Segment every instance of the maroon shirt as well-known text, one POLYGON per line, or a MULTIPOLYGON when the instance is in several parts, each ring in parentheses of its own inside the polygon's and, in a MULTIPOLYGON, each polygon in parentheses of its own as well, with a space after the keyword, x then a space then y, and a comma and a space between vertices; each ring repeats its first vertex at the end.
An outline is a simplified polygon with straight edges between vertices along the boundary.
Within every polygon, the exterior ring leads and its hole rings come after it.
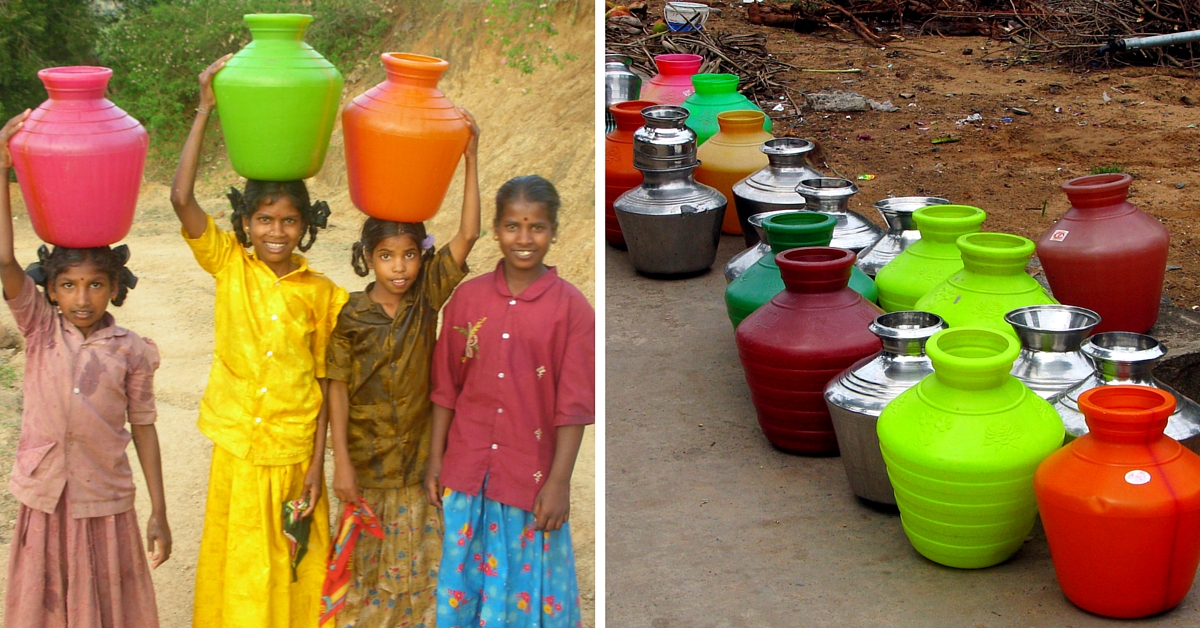
POLYGON ((494 271, 461 284, 443 311, 443 324, 434 354, 432 402, 454 410, 440 479, 442 486, 471 495, 478 494, 487 475, 486 498, 530 511, 553 463, 558 426, 595 423, 595 312, 581 292, 550 269, 519 295, 512 296, 505 281, 502 260, 494 271))
POLYGON ((69 486, 71 518, 88 518, 119 514, 133 508, 135 489, 126 450, 131 434, 125 424, 152 424, 156 417, 152 375, 159 365, 159 353, 153 342, 114 324, 111 314, 105 313, 101 327, 85 339, 79 329, 58 314, 28 276, 19 294, 7 302, 26 341, 26 361, 23 384, 24 398, 21 433, 9 484, 10 491, 27 507, 52 514, 64 490, 69 486))

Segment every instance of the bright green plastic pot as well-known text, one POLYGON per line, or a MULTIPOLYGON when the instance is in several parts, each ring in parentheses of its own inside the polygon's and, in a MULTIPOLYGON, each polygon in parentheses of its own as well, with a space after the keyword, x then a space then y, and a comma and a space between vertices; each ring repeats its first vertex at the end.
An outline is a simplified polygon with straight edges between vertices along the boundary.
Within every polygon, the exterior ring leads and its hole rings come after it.
MULTIPOLYGON (((763 223, 773 253, 764 256, 727 286, 725 294, 728 315, 735 329, 746 317, 768 302, 785 288, 781 273, 774 256, 791 249, 812 246, 828 246, 837 223, 836 217, 826 214, 807 211, 797 211, 769 216, 763 223)), ((849 287, 873 303, 877 295, 874 284, 870 278, 856 267, 852 267, 849 287)))
POLYGON ((343 82, 342 74, 328 61, 303 41, 303 34, 313 17, 299 14, 251 14, 243 17, 253 36, 252 42, 231 58, 212 81, 218 103, 221 126, 232 167, 244 178, 270 181, 290 181, 311 177, 319 171, 323 163, 338 110, 343 82))
MULTIPOLYGON (((690 112, 686 124, 697 133, 697 145, 702 144, 721 130, 716 115, 724 111, 739 110, 764 111, 737 91, 739 79, 736 74, 696 74, 691 77, 695 90, 681 105, 690 112)), ((763 129, 769 133, 772 129, 772 120, 766 114, 763 129)))
POLYGON ((960 251, 956 245, 957 238, 967 233, 977 232, 987 213, 976 207, 961 205, 936 205, 919 208, 913 215, 922 237, 877 271, 875 280, 879 291, 879 304, 887 312, 916 309, 916 302, 929 291, 963 267, 960 251))
POLYGON ((1037 511, 1032 479, 1038 464, 1062 445, 1064 434, 1063 422, 1051 406, 1008 373, 1021 349, 1016 339, 988 328, 964 327, 944 330, 931 337, 925 347, 935 372, 885 406, 877 424, 880 447, 900 510, 903 528, 914 548, 932 561, 958 568, 983 568, 1005 561, 1020 548, 1033 525, 1037 511))

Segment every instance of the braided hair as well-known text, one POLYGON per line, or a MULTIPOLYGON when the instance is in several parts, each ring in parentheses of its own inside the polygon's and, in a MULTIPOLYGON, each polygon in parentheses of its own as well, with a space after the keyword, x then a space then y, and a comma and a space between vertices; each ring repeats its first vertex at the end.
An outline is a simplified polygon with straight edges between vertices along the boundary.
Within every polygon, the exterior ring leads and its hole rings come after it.
POLYGON ((511 203, 522 200, 529 203, 541 204, 548 213, 552 226, 558 228, 558 212, 561 206, 561 201, 556 189, 549 181, 538 175, 526 175, 511 179, 502 185, 497 192, 495 202, 496 207, 495 222, 499 224, 505 208, 511 203))
POLYGON ((113 285, 112 305, 122 306, 129 290, 136 286, 137 279, 126 265, 130 257, 128 246, 122 245, 115 247, 74 248, 55 246, 52 251, 42 244, 37 251, 39 261, 26 267, 26 272, 42 288, 47 299, 52 301, 48 289, 64 270, 90 260, 102 272, 108 276, 113 285))
POLYGON ((300 212, 306 228, 297 246, 302 253, 308 251, 315 242, 317 231, 327 226, 330 210, 327 203, 323 201, 311 203, 307 189, 302 180, 282 182, 253 180, 247 180, 244 194, 232 187, 227 195, 233 210, 230 217, 234 231, 239 242, 245 247, 250 247, 251 243, 243 223, 253 215, 261 203, 273 204, 285 196, 300 212))
POLYGON ((353 244, 351 262, 356 274, 361 277, 367 277, 371 268, 370 259, 376 247, 387 238, 402 235, 410 236, 422 251, 421 261, 422 267, 434 257, 433 237, 427 234, 424 224, 419 222, 414 223, 389 221, 370 217, 364 221, 359 240, 353 244))

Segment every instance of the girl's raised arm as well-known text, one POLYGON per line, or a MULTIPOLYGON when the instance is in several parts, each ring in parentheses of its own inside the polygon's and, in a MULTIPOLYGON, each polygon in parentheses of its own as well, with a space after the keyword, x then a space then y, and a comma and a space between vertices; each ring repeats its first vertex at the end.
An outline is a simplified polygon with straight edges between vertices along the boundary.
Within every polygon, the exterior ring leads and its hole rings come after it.
POLYGON ((8 144, 11 139, 19 130, 30 113, 28 109, 8 121, 0 131, 0 174, 3 178, 3 189, 0 193, 0 279, 5 297, 11 299, 16 297, 24 284, 25 274, 15 257, 12 216, 8 180, 8 173, 13 164, 8 144))
POLYGON ((461 268, 465 263, 466 259, 480 235, 481 225, 481 205, 477 171, 479 128, 473 116, 465 109, 459 107, 459 111, 465 116, 472 134, 464 152, 465 166, 465 186, 461 219, 459 231, 449 243, 450 251, 455 263, 461 268))
POLYGON ((194 184, 205 131, 209 117, 217 104, 212 85, 213 77, 223 68, 231 53, 214 62, 199 75, 201 97, 196 117, 185 144, 174 179, 170 198, 173 206, 189 238, 199 238, 205 230, 207 223, 207 218, 194 196, 194 184))

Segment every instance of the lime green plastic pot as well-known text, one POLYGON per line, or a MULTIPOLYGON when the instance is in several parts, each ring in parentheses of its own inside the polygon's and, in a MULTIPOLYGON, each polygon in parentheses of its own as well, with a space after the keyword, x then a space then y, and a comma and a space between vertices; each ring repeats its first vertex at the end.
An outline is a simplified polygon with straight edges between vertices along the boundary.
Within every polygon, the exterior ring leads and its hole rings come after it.
MULTIPOLYGON (((682 106, 690 112, 686 124, 697 133, 697 145, 703 144, 720 130, 717 118, 718 113, 734 110, 750 110, 761 111, 763 110, 737 91, 739 79, 735 74, 694 74, 691 79, 696 92, 687 97, 682 106)), ((769 116, 765 116, 763 128, 768 132, 772 130, 772 123, 769 116)))
POLYGON ((1032 479, 1038 464, 1062 445, 1064 434, 1063 422, 1051 406, 1008 373, 1021 348, 1013 337, 986 328, 966 327, 944 330, 932 336, 925 346, 935 372, 885 406, 877 424, 880 446, 901 515, 902 526, 914 548, 932 561, 958 568, 983 568, 1005 561, 1019 549, 1032 528, 1037 512, 1032 479))
POLYGON ((879 291, 879 304, 887 312, 916 309, 916 303, 925 293, 962 268, 961 254, 956 244, 958 236, 978 231, 987 214, 979 208, 965 205, 935 205, 918 209, 913 215, 922 237, 877 272, 875 280, 879 291))
MULTIPOLYGON (((728 315, 735 329, 748 316, 786 288, 774 256, 791 249, 812 246, 829 246, 837 220, 831 215, 806 211, 796 211, 767 217, 763 222, 773 254, 765 255, 727 286, 725 294, 728 315)), ((853 267, 848 286, 873 304, 877 296, 874 284, 870 278, 857 267, 853 267)))
POLYGON ((1009 311, 1030 305, 1057 304, 1032 277, 1025 273, 1025 267, 1035 250, 1034 242, 1020 236, 1002 233, 973 233, 958 237, 957 243, 964 267, 917 300, 915 309, 932 312, 942 317, 950 327, 967 326, 987 327, 1016 337, 1016 332, 1004 317, 1009 311))
POLYGON ((338 110, 343 82, 342 74, 328 61, 303 41, 303 35, 313 17, 299 14, 251 14, 243 17, 253 36, 253 41, 232 57, 212 81, 218 103, 221 125, 231 164, 238 174, 249 179, 284 182, 314 176, 322 166, 338 110))

